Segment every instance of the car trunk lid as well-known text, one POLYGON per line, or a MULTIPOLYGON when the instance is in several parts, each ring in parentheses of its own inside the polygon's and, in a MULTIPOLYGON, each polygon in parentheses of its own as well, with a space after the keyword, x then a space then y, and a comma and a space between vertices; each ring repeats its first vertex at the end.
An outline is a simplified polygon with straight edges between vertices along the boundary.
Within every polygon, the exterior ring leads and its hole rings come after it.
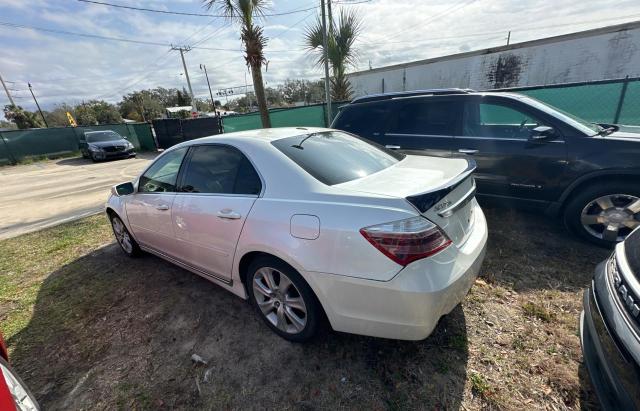
POLYGON ((475 184, 472 173, 475 168, 475 162, 464 159, 451 159, 422 156, 409 156, 393 166, 362 178, 337 185, 339 188, 373 194, 404 198, 424 216, 442 228, 449 238, 458 246, 464 243, 469 234, 473 216, 472 200, 475 194, 475 184))

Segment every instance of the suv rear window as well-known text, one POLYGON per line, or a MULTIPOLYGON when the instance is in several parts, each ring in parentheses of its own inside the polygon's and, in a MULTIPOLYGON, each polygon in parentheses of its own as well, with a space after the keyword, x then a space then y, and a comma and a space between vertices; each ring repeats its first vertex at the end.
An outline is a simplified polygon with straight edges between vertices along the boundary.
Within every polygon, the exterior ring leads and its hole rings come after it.
POLYGON ((389 167, 404 158, 402 154, 388 150, 378 145, 348 134, 340 132, 319 132, 276 140, 272 142, 274 146, 316 179, 327 185, 334 185, 361 178, 389 167))

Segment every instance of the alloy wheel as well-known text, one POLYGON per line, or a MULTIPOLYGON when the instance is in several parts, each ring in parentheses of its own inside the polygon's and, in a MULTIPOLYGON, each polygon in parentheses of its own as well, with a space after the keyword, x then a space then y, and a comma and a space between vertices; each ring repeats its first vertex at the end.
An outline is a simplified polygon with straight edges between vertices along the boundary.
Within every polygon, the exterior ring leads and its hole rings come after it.
POLYGON ((594 237, 607 241, 612 242, 622 241, 632 230, 640 225, 640 198, 636 196, 627 194, 608 194, 600 197, 592 201, 585 206, 582 211, 580 220, 585 230, 594 237))
POLYGON ((303 298, 297 287, 293 283, 285 274, 278 270, 268 267, 263 267, 256 272, 253 278, 253 293, 257 304, 265 318, 272 324, 280 330, 290 334, 296 334, 301 332, 305 328, 307 321, 307 308, 303 298))
POLYGON ((124 226, 123 222, 117 217, 113 217, 111 221, 114 233, 118 242, 124 251, 130 255, 133 251, 133 246, 130 235, 124 226))

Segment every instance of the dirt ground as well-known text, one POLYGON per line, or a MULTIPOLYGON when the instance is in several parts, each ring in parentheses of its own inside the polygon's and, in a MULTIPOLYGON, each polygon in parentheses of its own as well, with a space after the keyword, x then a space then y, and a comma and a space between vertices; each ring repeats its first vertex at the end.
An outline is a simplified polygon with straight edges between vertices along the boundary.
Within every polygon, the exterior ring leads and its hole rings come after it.
POLYGON ((5 282, 0 284, 0 326, 8 338, 13 364, 46 410, 93 409, 374 409, 573 409, 597 407, 581 357, 578 330, 582 291, 588 285, 594 266, 610 252, 581 242, 567 234, 556 221, 534 215, 498 209, 486 209, 490 228, 489 248, 481 275, 464 302, 441 321, 433 335, 421 342, 404 342, 328 332, 309 344, 292 344, 276 336, 260 320, 247 303, 199 277, 152 256, 135 259, 126 258, 113 242, 105 218, 97 216, 0 242, 5 282), (193 364, 192 354, 200 355, 208 364, 193 364))
POLYGON ((155 157, 155 153, 140 153, 137 158, 95 163, 88 159, 76 158, 68 158, 38 162, 26 165, 6 166, 0 168, 0 239, 8 238, 93 214, 103 209, 107 192, 112 185, 130 180, 141 172, 151 159, 155 157))

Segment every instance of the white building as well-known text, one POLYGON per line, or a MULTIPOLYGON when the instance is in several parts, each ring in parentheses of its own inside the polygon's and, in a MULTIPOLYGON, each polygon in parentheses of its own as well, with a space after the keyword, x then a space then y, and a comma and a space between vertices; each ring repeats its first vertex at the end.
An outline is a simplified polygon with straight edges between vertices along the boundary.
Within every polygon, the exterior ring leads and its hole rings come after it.
POLYGON ((452 87, 485 90, 501 88, 545 85, 640 76, 640 22, 634 22, 509 45, 373 69, 349 74, 355 97, 374 93, 452 87))

